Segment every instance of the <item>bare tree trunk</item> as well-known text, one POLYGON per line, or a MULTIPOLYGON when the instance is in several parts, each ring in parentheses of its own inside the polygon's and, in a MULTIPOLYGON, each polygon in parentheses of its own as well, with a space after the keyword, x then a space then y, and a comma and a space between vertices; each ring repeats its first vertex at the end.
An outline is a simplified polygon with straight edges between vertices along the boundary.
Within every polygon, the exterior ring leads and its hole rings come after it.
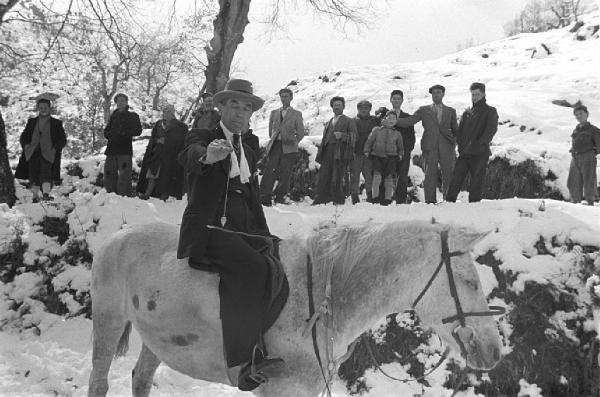
POLYGON ((243 43, 243 35, 246 25, 249 23, 248 16, 250 5, 250 0, 219 0, 220 10, 214 22, 214 35, 208 46, 205 49, 207 55, 208 63, 205 71, 206 81, 206 86, 205 91, 213 93, 217 92, 223 89, 228 80, 232 62, 236 51, 239 44, 243 43))
POLYGON ((0 4, 0 25, 1 25, 5 14, 13 7, 17 4, 18 0, 9 0, 5 3, 7 4, 0 4))
MULTIPOLYGON (((7 141, 5 125, 0 112, 0 203, 6 203, 11 207, 16 202, 14 179, 8 158, 7 141)), ((4 4, 0 4, 0 24, 1 26, 5 14, 13 7, 17 4, 18 0, 9 0, 4 4)))
POLYGON ((0 203, 7 203, 11 207, 13 206, 16 200, 13 174, 9 163, 7 145, 7 138, 5 126, 1 113, 0 114, 0 203))

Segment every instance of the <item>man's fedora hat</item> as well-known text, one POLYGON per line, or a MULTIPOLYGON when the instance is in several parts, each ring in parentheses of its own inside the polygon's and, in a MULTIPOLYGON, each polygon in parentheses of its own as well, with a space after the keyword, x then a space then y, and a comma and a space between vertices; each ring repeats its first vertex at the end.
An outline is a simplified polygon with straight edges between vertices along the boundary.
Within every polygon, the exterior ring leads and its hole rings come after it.
POLYGON ((219 103, 231 98, 238 98, 250 101, 252 103, 253 111, 256 111, 262 107, 264 103, 263 99, 253 94, 253 87, 251 82, 243 79, 232 79, 227 82, 224 90, 216 93, 213 98, 215 103, 219 103))
POLYGON ((443 91, 441 92, 445 93, 446 89, 444 86, 437 84, 429 88, 429 92, 430 94, 435 90, 437 89, 443 91))

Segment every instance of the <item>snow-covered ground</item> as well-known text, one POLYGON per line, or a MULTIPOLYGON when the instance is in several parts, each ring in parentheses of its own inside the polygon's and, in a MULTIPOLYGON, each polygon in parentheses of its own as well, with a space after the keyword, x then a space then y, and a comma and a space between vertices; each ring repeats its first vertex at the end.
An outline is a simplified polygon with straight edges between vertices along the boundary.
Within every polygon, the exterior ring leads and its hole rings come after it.
MULTIPOLYGON (((385 207, 364 203, 357 205, 312 207, 305 204, 281 205, 264 209, 272 232, 284 238, 308 235, 317 227, 334 223, 339 225, 369 222, 387 222, 418 219, 465 226, 490 234, 475 247, 474 258, 495 249, 495 257, 503 262, 502 271, 512 270, 518 276, 512 287, 518 293, 528 280, 543 284, 564 282, 581 291, 581 300, 591 300, 573 270, 579 262, 580 250, 565 251, 562 246, 567 243, 600 247, 600 212, 598 208, 561 202, 513 199, 469 204, 465 203, 433 205, 419 204, 385 207), (538 255, 534 246, 540 237, 558 247, 546 246, 554 255, 538 255)), ((15 282, 0 286, 0 324, 8 324, 0 335, 0 396, 60 395, 85 395, 91 364, 91 321, 73 314, 69 319, 45 312, 32 298, 40 283, 31 272, 16 276, 15 282), (16 313, 9 308, 11 303, 22 301, 30 305, 29 313, 23 315, 22 322, 15 322, 16 313), (20 333, 10 324, 19 324, 20 333)), ((68 176, 62 188, 66 194, 72 185, 79 188, 48 205, 23 203, 10 210, 0 206, 0 248, 11 242, 17 227, 24 231, 23 240, 29 244, 25 257, 28 263, 61 253, 65 247, 41 233, 38 225, 44 216, 67 216, 71 237, 86 239, 93 254, 107 237, 121 228, 157 221, 179 224, 184 206, 184 201, 141 200, 119 197, 113 194, 86 192, 83 186, 90 181, 68 176)), ((246 395, 226 386, 194 380, 161 365, 155 378, 154 396, 240 396, 246 395)), ((130 394, 130 375, 140 348, 139 339, 134 335, 131 349, 126 358, 115 360, 110 375, 111 395, 121 396, 130 394)), ((421 385, 414 383, 399 385, 389 381, 379 373, 369 370, 366 374, 371 396, 394 396, 421 393, 421 385)), ((83 292, 89 290, 89 270, 82 266, 71 266, 53 281, 58 289, 63 286, 83 292)), ((442 386, 450 372, 440 369, 429 378, 431 386, 424 388, 425 396, 449 395, 442 386)), ((497 286, 497 280, 489 267, 477 265, 486 295, 497 286)), ((407 369, 391 363, 383 368, 399 376, 406 376, 407 369)), ((65 294, 65 303, 71 302, 70 311, 76 315, 79 305, 65 294)), ((346 395, 344 384, 340 380, 336 384, 336 396, 346 395)), ((584 328, 594 330, 596 326, 590 317, 584 328)), ((500 324, 507 335, 510 331, 501 317, 500 324)), ((564 326, 565 318, 556 317, 556 321, 564 326)), ((423 355, 423 362, 431 362, 431 356, 423 355)), ((495 299, 490 303, 506 305, 503 301, 495 299)), ((22 198, 26 191, 21 188, 18 193, 22 198)), ((462 396, 476 395, 470 390, 462 396)), ((534 388, 525 382, 523 388, 534 388)), ((508 344, 504 353, 511 352, 508 344)), ((595 261, 600 265, 600 256, 595 261)))
MULTIPOLYGON (((446 103, 461 112, 470 104, 468 86, 475 80, 487 83, 489 103, 498 108, 502 124, 494 141, 493 152, 517 162, 530 158, 557 175, 556 187, 565 193, 571 131, 575 123, 570 108, 553 105, 552 100, 581 101, 590 108, 592 122, 599 124, 600 116, 600 39, 577 41, 567 29, 537 34, 526 34, 479 46, 433 61, 396 65, 366 66, 327 73, 329 82, 314 78, 299 79, 293 88, 295 92, 294 106, 302 111, 311 134, 301 143, 313 156, 322 132, 322 123, 330 117, 329 98, 337 94, 347 97, 347 114, 354 115, 355 104, 361 99, 371 99, 375 107, 388 106, 389 91, 399 88, 405 91, 405 110, 411 112, 421 105, 429 103, 428 87, 439 82, 447 87, 446 103), (551 50, 551 55, 543 55, 542 42, 551 50), (532 59, 532 47, 539 51, 532 59)), ((490 234, 475 247, 474 258, 492 250, 503 271, 512 271, 516 278, 510 287, 516 293, 522 292, 527 282, 567 286, 578 293, 578 317, 584 318, 582 328, 588 331, 599 329, 591 313, 592 298, 577 271, 584 255, 591 255, 600 271, 599 253, 584 254, 583 246, 600 247, 600 211, 598 206, 588 207, 563 202, 513 199, 469 204, 465 203, 432 205, 420 204, 384 207, 367 204, 311 207, 306 203, 276 206, 264 209, 271 231, 283 238, 307 235, 323 224, 351 224, 367 222, 386 222, 418 219, 465 226, 490 234), (537 245, 541 241, 549 255, 541 255, 537 245)), ((80 314, 84 307, 73 296, 89 292, 89 269, 81 263, 67 266, 53 279, 53 286, 71 314, 67 317, 50 314, 35 296, 40 290, 41 277, 35 273, 19 271, 14 281, 0 286, 0 396, 85 395, 91 364, 91 322, 80 314), (14 310, 15 305, 27 310, 14 310)), ((25 266, 48 263, 65 252, 65 245, 42 233, 40 224, 45 217, 67 217, 71 240, 84 240, 93 254, 107 237, 122 228, 157 221, 178 224, 185 205, 183 201, 140 200, 108 194, 92 184, 101 168, 103 155, 79 160, 84 178, 65 176, 63 185, 53 189, 57 200, 49 204, 30 204, 30 192, 18 187, 19 202, 12 210, 0 205, 0 254, 5 252, 18 232, 28 246, 24 259, 25 266)), ((154 380, 153 396, 249 396, 226 386, 194 380, 161 365, 154 380)), ((430 387, 421 388, 420 384, 396 384, 369 369, 365 374, 370 396, 386 397, 419 394, 430 397, 448 396, 452 393, 442 386, 449 374, 444 368, 430 376, 430 387)), ((140 346, 139 338, 134 333, 131 349, 127 356, 114 362, 110 374, 110 396, 130 395, 130 377, 140 346)), ((255 132, 266 142, 268 112, 278 106, 277 96, 272 96, 254 120, 255 132)), ((477 265, 486 295, 499 285, 489 266, 477 265)), ((552 319, 554 326, 575 338, 565 322, 575 313, 557 313, 552 319)), ((521 379, 521 396, 545 395, 539 387, 521 379)), ((23 102, 12 103, 7 119, 25 116, 23 102)), ((408 369, 391 363, 383 368, 403 378, 408 369)), ((498 322, 507 341, 512 329, 504 316, 498 322)), ((134 144, 137 158, 143 152, 146 141, 140 140, 134 144)), ((17 148, 18 131, 12 129, 9 147, 17 148)), ((346 396, 345 386, 339 380, 336 385, 336 396, 346 396)), ((588 24, 599 24, 600 17, 597 13, 586 16, 588 24)), ((421 171, 414 165, 410 175, 418 178, 421 171)), ((432 355, 422 354, 421 362, 430 363, 432 355)), ((507 305, 495 297, 490 304, 507 305)), ((506 343, 504 354, 511 352, 511 343, 506 343)), ((470 390, 458 395, 473 396, 474 392, 470 390)))

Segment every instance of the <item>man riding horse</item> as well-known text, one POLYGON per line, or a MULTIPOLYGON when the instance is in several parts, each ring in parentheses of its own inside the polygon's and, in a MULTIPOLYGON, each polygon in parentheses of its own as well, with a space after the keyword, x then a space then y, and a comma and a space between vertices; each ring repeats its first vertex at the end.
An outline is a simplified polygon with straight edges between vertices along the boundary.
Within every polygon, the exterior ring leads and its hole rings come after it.
POLYGON ((221 113, 221 121, 214 130, 192 129, 187 135, 184 148, 180 155, 180 161, 186 169, 189 189, 187 205, 182 220, 177 258, 189 258, 189 265, 195 269, 215 271, 221 276, 219 288, 224 346, 230 381, 240 389, 247 391, 252 390, 282 370, 283 360, 276 358, 268 358, 262 340, 263 334, 274 321, 269 306, 272 264, 277 261, 274 245, 277 240, 270 234, 261 205, 257 176, 257 154, 241 141, 240 135, 247 127, 252 114, 263 106, 264 100, 254 95, 251 82, 234 78, 227 83, 224 90, 215 94, 214 99, 221 113))

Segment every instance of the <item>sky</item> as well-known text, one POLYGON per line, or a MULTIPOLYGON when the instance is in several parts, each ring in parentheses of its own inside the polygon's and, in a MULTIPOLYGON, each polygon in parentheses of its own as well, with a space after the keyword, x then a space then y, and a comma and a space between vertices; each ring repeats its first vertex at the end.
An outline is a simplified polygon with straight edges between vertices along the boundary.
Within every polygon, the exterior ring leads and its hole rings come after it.
MULTIPOLYGON (((258 92, 262 94, 272 94, 295 78, 314 76, 341 68, 369 64, 392 64, 433 59, 458 51, 457 47, 469 41, 478 44, 504 38, 503 25, 523 9, 527 0, 373 0, 375 17, 370 26, 357 32, 355 28, 349 27, 345 33, 335 29, 329 19, 317 17, 308 7, 286 8, 287 31, 278 33, 275 37, 269 38, 267 26, 262 22, 273 0, 251 0, 250 23, 245 29, 245 41, 238 48, 234 64, 237 76, 244 77, 253 81, 258 92)), ((303 0, 296 0, 297 5, 303 0)))

